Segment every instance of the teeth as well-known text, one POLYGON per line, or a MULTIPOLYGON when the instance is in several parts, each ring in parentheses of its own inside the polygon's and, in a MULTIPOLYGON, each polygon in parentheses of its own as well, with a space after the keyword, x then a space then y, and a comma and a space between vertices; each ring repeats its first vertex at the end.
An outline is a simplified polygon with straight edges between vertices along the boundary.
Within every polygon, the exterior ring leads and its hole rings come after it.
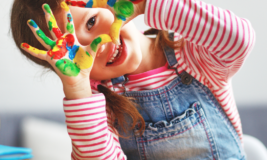
POLYGON ((122 46, 119 44, 120 45, 116 45, 116 48, 112 56, 108 62, 109 63, 113 63, 114 60, 117 55, 118 57, 118 53, 120 57, 120 53, 122 52, 122 46))
POLYGON ((114 52, 113 57, 116 57, 118 53, 118 50, 115 50, 115 54, 114 52))

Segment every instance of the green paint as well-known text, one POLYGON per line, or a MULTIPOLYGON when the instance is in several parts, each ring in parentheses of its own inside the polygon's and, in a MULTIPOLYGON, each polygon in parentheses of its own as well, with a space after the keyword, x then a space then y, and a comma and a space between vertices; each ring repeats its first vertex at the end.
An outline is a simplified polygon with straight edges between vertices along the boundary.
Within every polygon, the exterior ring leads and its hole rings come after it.
POLYGON ((90 57, 92 56, 86 51, 86 54, 90 57))
POLYGON ((56 55, 52 55, 51 60, 53 60, 55 56, 56 55))
POLYGON ((74 27, 72 23, 67 23, 67 31, 72 34, 74 33, 74 27))
POLYGON ((95 39, 94 39, 92 43, 91 44, 91 49, 95 52, 96 52, 98 44, 101 43, 102 39, 99 37, 95 39))
POLYGON ((53 27, 52 26, 53 24, 50 20, 48 23, 49 30, 51 31, 53 27))
POLYGON ((56 45, 56 42, 52 41, 51 39, 46 36, 42 30, 37 30, 36 32, 39 37, 48 45, 52 48, 56 45))
POLYGON ((56 66, 60 71, 63 74, 67 76, 74 77, 75 77, 80 73, 80 69, 75 65, 77 64, 74 64, 71 60, 67 59, 60 59, 62 60, 58 60, 55 65, 56 65, 56 66))
POLYGON ((114 6, 115 13, 118 15, 125 17, 130 17, 134 12, 134 8, 133 3, 129 1, 122 0, 117 2, 116 2, 114 6))
POLYGON ((32 27, 37 28, 38 28, 37 24, 34 22, 36 21, 30 20, 28 22, 32 27))
POLYGON ((48 14, 49 13, 51 16, 52 12, 50 6, 47 4, 46 5, 45 3, 44 8, 48 14))

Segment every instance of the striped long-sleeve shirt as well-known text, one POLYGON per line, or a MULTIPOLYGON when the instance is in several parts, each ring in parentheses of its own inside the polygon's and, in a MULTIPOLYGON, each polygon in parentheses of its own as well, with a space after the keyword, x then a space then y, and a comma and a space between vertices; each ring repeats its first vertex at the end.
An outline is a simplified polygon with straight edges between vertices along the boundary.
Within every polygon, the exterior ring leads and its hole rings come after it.
MULTIPOLYGON (((253 47, 255 39, 255 35, 249 21, 238 17, 230 11, 219 8, 201 1, 193 0, 147 0, 145 12, 145 23, 151 27, 163 30, 173 30, 176 34, 176 40, 183 37, 185 42, 183 48, 174 52, 178 61, 177 68, 180 73, 185 71, 209 88, 216 98, 229 118, 242 141, 242 132, 241 123, 233 95, 231 83, 231 78, 240 68, 253 47)), ((108 124, 108 117, 105 111, 105 97, 101 94, 97 94, 93 96, 85 99, 66 101, 68 100, 64 100, 64 107, 69 134, 72 140, 73 150, 72 155, 72 159, 124 159, 126 158, 121 149, 116 132, 111 129, 108 124)), ((170 69, 166 65, 160 68, 136 75, 128 75, 129 80, 125 85, 127 91, 138 91, 154 89, 161 87, 167 84, 177 76, 174 70, 170 69)), ((124 87, 120 84, 116 85, 112 85, 111 81, 108 81, 104 84, 111 89, 118 93, 124 92, 124 87)), ((95 94, 97 90, 92 89, 95 94)))

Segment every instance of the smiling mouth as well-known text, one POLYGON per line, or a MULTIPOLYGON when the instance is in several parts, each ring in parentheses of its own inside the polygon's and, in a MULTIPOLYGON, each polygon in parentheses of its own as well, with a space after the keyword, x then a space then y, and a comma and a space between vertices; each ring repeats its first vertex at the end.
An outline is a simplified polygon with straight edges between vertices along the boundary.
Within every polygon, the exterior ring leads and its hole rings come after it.
POLYGON ((120 38, 120 45, 116 45, 116 48, 113 53, 109 60, 108 59, 107 65, 110 65, 117 61, 121 56, 122 54, 123 49, 123 45, 121 37, 120 38))

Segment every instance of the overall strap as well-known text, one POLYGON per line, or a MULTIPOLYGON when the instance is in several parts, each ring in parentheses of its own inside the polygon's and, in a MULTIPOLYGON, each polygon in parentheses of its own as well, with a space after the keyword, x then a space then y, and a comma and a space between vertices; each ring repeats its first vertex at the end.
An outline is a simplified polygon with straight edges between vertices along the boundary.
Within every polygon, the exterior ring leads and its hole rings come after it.
MULTIPOLYGON (((174 65, 178 63, 178 62, 175 56, 175 52, 174 49, 166 45, 164 46, 162 46, 166 59, 168 63, 168 68, 170 69, 174 69, 177 75, 181 78, 181 82, 184 84, 188 85, 192 83, 193 77, 189 74, 186 72, 185 71, 180 74, 179 73, 177 67, 173 67, 174 65)), ((174 33, 169 33, 169 39, 173 41, 174 41, 174 33)))
MULTIPOLYGON (((166 59, 168 63, 168 66, 171 67, 178 63, 178 62, 175 56, 175 52, 174 49, 173 49, 170 47, 166 45, 164 46, 162 46, 166 59)), ((169 33, 169 39, 173 41, 174 41, 174 33, 169 33)))

